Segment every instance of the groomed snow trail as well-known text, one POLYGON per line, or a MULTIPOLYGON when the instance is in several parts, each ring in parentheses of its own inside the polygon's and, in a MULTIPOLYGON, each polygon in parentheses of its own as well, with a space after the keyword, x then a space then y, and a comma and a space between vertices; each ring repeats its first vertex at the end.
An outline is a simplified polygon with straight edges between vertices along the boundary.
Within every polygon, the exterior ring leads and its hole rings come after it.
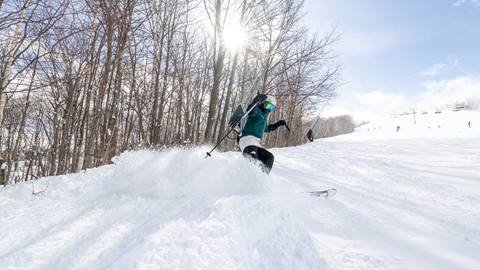
MULTIPOLYGON (((271 175, 266 176, 238 153, 215 153, 212 158, 203 159, 206 148, 174 149, 163 152, 138 151, 124 154, 115 159, 115 164, 72 175, 45 178, 35 181, 36 190, 49 186, 44 194, 32 196, 32 182, 6 186, 0 194, 0 269, 339 269, 472 269, 480 269, 480 149, 479 128, 447 136, 422 136, 384 132, 366 134, 362 131, 297 147, 272 150, 277 160, 271 175), (335 197, 327 199, 308 196, 301 192, 335 187, 339 191, 335 197)), ((405 125, 401 132, 409 131, 405 125)))
POLYGON ((308 230, 317 245, 318 251, 331 269, 480 269, 480 259, 478 252, 480 245, 480 140, 464 139, 438 139, 433 140, 411 139, 405 140, 370 141, 355 142, 347 141, 325 141, 286 150, 277 150, 282 153, 275 175, 289 184, 293 190, 310 190, 334 186, 340 192, 331 200, 310 201, 303 205, 303 210, 310 219, 308 230))

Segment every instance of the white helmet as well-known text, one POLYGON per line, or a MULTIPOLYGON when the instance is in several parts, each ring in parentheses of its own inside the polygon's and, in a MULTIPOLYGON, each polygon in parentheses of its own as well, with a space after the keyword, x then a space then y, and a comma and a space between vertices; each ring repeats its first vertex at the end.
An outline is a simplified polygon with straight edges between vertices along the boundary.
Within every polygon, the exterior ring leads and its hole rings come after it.
POLYGON ((266 103, 267 102, 271 103, 276 106, 277 106, 276 98, 275 97, 271 95, 267 95, 266 103))

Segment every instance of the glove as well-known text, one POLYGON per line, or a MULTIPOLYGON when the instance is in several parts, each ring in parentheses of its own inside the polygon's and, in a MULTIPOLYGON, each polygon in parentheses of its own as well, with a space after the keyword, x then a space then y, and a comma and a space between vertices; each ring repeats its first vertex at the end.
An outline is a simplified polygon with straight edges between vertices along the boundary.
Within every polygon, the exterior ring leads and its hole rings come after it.
POLYGON ((280 126, 285 126, 289 132, 290 130, 290 129, 285 120, 280 120, 276 123, 280 126))
POLYGON ((287 126, 286 121, 284 120, 280 120, 275 123, 270 125, 268 125, 267 130, 267 132, 273 131, 277 129, 278 127, 283 126, 287 126))
POLYGON ((275 125, 280 126, 286 126, 287 125, 285 120, 280 120, 276 122, 275 125))
POLYGON ((233 130, 237 133, 239 134, 241 132, 240 127, 241 126, 237 125, 233 127, 233 130))

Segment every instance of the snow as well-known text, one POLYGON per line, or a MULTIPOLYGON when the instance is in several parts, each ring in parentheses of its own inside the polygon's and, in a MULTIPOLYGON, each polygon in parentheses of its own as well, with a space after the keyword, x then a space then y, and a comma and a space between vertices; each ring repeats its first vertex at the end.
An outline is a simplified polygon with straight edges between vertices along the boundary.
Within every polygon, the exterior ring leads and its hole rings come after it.
POLYGON ((417 137, 430 138, 441 138, 464 137, 477 138, 480 134, 480 111, 459 111, 445 110, 436 112, 418 111, 414 114, 395 116, 390 117, 364 125, 357 129, 355 134, 347 135, 350 140, 392 139, 417 137), (468 122, 471 122, 471 128, 468 127, 468 122), (397 133, 397 127, 401 127, 397 133))
POLYGON ((35 190, 48 189, 43 193, 32 196, 32 182, 3 187, 0 195, 0 269, 436 269, 480 269, 480 229, 480 149, 478 112, 456 112, 449 114, 422 116, 415 125, 408 122, 409 116, 397 118, 402 121, 400 133, 395 131, 397 123, 392 120, 363 126, 357 132, 296 147, 272 150, 277 160, 270 176, 264 174, 237 152, 214 153, 212 158, 204 159, 206 147, 167 150, 162 152, 144 151, 125 153, 115 159, 114 164, 71 175, 43 178, 35 181, 35 190), (309 196, 301 192, 331 187, 339 190, 335 197, 326 199, 309 196), (438 123, 442 126, 435 129, 427 127, 438 123), (472 129, 465 125, 471 117, 472 129))

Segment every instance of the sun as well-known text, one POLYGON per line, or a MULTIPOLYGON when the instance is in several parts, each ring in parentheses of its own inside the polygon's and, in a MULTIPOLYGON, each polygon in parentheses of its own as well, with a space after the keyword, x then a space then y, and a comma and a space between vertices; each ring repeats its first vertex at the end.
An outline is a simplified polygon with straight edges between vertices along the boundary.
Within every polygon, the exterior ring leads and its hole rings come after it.
POLYGON ((246 46, 248 42, 248 36, 247 29, 241 24, 239 20, 232 20, 226 24, 223 31, 223 44, 229 51, 234 52, 238 52, 246 46))

